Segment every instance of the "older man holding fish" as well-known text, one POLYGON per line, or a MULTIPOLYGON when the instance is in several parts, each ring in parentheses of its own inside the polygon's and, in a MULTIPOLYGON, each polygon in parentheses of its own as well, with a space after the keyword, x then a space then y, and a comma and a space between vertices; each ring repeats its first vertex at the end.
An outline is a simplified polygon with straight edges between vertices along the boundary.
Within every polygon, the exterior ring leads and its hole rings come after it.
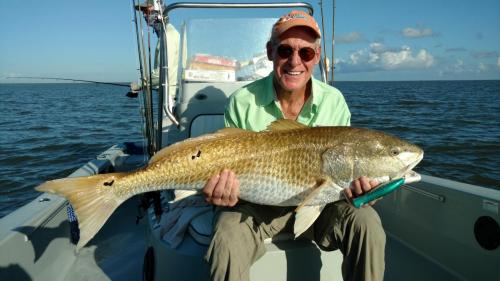
POLYGON ((282 17, 273 27, 271 39, 267 46, 268 58, 273 61, 274 70, 268 77, 249 84, 232 95, 225 113, 226 128, 213 133, 175 143, 158 151, 145 166, 133 171, 99 174, 87 177, 57 179, 45 182, 35 189, 64 196, 73 206, 79 222, 80 238, 76 246, 77 252, 93 238, 119 206, 134 195, 157 190, 203 190, 208 201, 216 205, 234 207, 220 211, 215 221, 213 238, 205 256, 214 280, 249 280, 249 266, 265 252, 263 240, 281 233, 290 233, 312 239, 324 250, 340 249, 344 256, 342 271, 345 280, 382 280, 384 271, 385 235, 379 217, 372 208, 355 209, 344 197, 357 206, 386 193, 409 179, 411 169, 423 159, 423 151, 417 146, 396 137, 374 130, 350 127, 350 114, 341 92, 312 78, 312 68, 320 61, 319 29, 313 18, 302 12, 295 11, 282 17), (367 194, 377 183, 387 181, 391 182, 367 194))
MULTIPOLYGON (((301 11, 293 11, 281 17, 273 26, 271 38, 267 45, 267 56, 273 63, 273 72, 267 77, 252 83, 235 92, 231 97, 225 111, 225 126, 262 132, 272 122, 279 119, 290 119, 311 127, 324 126, 350 126, 350 112, 342 94, 336 89, 311 77, 314 66, 319 63, 321 50, 320 43, 321 34, 315 19, 301 11)), ((226 169, 208 180, 203 190, 207 201, 217 206, 228 206, 233 208, 221 208, 215 223, 213 237, 205 258, 209 262, 212 280, 249 280, 249 270, 251 265, 265 253, 264 239, 269 238, 281 233, 296 233, 297 224, 294 214, 295 207, 280 207, 254 204, 244 201, 238 201, 239 191, 239 182, 233 171, 226 169)), ((320 248, 329 251, 339 249, 345 257, 342 266, 342 273, 345 280, 383 280, 385 263, 384 256, 386 238, 379 216, 371 207, 356 209, 346 201, 338 201, 326 205, 317 219, 302 227, 308 229, 301 235, 315 241, 320 248)), ((362 177, 352 181, 349 187, 344 190, 346 198, 350 199, 365 194, 377 185, 377 181, 362 177)))

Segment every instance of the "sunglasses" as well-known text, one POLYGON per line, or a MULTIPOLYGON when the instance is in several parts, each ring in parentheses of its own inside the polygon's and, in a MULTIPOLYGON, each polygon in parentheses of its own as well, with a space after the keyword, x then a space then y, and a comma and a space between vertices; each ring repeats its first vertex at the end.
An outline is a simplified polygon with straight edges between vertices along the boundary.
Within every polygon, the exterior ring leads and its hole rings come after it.
MULTIPOLYGON (((303 60, 302 61, 306 62, 310 61, 315 57, 316 53, 315 49, 314 49, 310 47, 303 47, 298 50, 299 57, 303 60)), ((293 54, 294 50, 291 46, 284 44, 282 44, 277 47, 277 52, 278 56, 282 59, 288 59, 293 54)))

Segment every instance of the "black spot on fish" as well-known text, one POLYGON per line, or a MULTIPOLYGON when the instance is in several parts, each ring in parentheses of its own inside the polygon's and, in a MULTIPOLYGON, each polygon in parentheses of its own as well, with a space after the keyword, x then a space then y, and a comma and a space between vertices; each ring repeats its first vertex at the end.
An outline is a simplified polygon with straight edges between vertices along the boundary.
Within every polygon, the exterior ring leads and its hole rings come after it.
POLYGON ((108 182, 104 182, 104 186, 112 186, 114 182, 114 180, 112 180, 108 182))
POLYGON ((196 155, 192 155, 192 160, 196 159, 194 158, 199 158, 201 155, 201 151, 199 150, 196 155))

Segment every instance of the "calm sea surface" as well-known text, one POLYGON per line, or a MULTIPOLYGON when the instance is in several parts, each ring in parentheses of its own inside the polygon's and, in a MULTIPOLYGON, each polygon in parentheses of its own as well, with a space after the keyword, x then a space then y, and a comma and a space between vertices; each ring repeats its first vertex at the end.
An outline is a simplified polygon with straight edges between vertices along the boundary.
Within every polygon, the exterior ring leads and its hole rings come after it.
MULTIPOLYGON (((39 194, 32 188, 46 180, 64 177, 114 144, 129 141, 142 141, 139 108, 139 100, 125 97, 126 88, 89 84, 0 84, 0 218, 33 199, 39 194)), ((424 81, 420 82, 338 82, 334 85, 342 91, 351 109, 353 126, 374 128, 397 135, 421 146, 425 151, 425 157, 416 170, 422 173, 500 190, 500 81, 424 81)))

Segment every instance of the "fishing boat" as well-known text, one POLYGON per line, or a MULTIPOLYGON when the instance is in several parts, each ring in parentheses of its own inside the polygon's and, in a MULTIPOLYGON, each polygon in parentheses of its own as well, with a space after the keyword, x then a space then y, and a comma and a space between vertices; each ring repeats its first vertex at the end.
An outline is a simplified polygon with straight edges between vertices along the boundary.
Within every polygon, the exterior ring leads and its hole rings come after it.
MULTIPOLYGON (((164 7, 159 1, 149 5, 134 3, 135 19, 141 75, 138 91, 143 104, 146 144, 129 143, 115 144, 68 176, 77 177, 113 172, 134 170, 145 165, 150 157, 161 148, 185 139, 213 132, 223 127, 223 113, 226 100, 232 92, 250 82, 267 75, 273 69, 265 55, 265 45, 272 25, 285 9, 302 9, 313 14, 313 7, 307 3, 244 4, 240 3, 173 3, 164 7), (275 17, 209 17, 209 10, 231 10, 264 10, 266 15, 276 11, 275 17), (207 18, 187 17, 178 28, 179 32, 169 32, 169 17, 175 13, 188 13, 193 10, 206 11, 207 18), (158 66, 154 66, 148 50, 147 32, 154 27, 158 36, 157 42, 158 66), (171 70, 178 70, 179 75, 171 74, 171 70)), ((119 207, 97 235, 83 248, 76 252, 75 245, 79 238, 78 221, 71 207, 64 198, 45 193, 0 220, 0 280, 209 280, 208 267, 203 260, 210 238, 213 215, 212 208, 207 206, 193 207, 197 204, 192 195, 179 201, 172 192, 159 192, 133 197, 119 207), (172 223, 166 223, 166 218, 173 218, 183 227, 171 233, 172 223)), ((431 176, 422 175, 421 182, 405 185, 378 202, 375 207, 380 215, 387 234, 385 280, 500 280, 500 217, 499 213, 500 191, 431 176)), ((342 280, 341 270, 342 256, 341 251, 323 252, 312 241, 296 239, 284 234, 266 242, 267 253, 251 267, 251 280, 342 280)), ((328 65, 323 59, 314 74, 326 82, 328 65)))

